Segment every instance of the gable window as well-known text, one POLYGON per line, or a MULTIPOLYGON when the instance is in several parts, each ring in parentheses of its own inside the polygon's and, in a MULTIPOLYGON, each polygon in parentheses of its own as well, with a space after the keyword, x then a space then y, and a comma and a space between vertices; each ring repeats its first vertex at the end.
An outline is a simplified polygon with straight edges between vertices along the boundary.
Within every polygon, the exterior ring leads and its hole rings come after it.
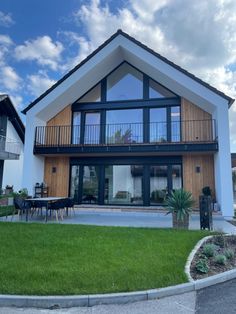
POLYGON ((119 67, 107 77, 107 101, 129 100, 136 99, 143 99, 143 74, 128 64, 124 63, 119 67))
POLYGON ((150 109, 150 142, 163 142, 167 141, 167 109, 165 108, 152 108, 154 109, 150 109))
POLYGON ((176 97, 176 95, 164 87, 153 80, 151 79, 149 79, 149 97, 150 99, 157 98, 169 98, 176 97))
POLYGON ((81 119, 81 113, 79 112, 74 112, 73 115, 73 124, 72 143, 75 144, 80 144, 80 135, 81 119))
POLYGON ((101 84, 99 83, 77 101, 80 103, 87 103, 100 102, 101 100, 101 84))

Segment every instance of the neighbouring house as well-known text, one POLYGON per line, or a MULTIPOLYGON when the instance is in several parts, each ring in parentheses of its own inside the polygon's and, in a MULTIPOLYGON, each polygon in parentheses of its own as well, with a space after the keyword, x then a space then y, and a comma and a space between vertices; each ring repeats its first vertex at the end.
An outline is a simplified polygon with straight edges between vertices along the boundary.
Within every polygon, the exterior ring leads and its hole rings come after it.
POLYGON ((233 217, 233 202, 228 110, 234 100, 157 53, 122 31, 119 30, 90 55, 26 108, 22 111, 26 116, 25 158, 24 163, 23 185, 33 194, 35 182, 45 182, 49 188, 49 196, 72 196, 78 204, 84 203, 104 205, 117 205, 144 206, 161 205, 170 191, 182 187, 192 192, 197 204, 203 187, 209 186, 225 217, 233 217))
POLYGON ((11 100, 8 95, 2 94, 0 96, 0 187, 3 191, 7 185, 11 187, 16 191, 20 190, 22 187, 23 158, 24 152, 24 142, 25 128, 11 100))

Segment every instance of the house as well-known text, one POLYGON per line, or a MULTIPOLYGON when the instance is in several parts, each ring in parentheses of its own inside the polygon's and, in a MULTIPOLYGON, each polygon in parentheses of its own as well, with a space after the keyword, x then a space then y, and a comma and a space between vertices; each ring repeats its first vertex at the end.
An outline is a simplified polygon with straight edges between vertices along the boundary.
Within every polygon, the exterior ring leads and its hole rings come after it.
POLYGON ((6 186, 12 186, 15 191, 21 190, 22 186, 23 159, 24 141, 25 128, 12 102, 8 95, 2 94, 0 96, 0 188, 4 190, 6 186))
POLYGON ((36 182, 45 182, 49 188, 49 195, 58 196, 71 196, 79 203, 141 206, 162 205, 169 191, 183 187, 192 192, 197 204, 203 186, 209 186, 225 217, 233 217, 233 203, 228 110, 234 100, 165 58, 122 31, 119 30, 90 55, 26 108, 22 111, 26 116, 25 158, 24 163, 23 185, 32 193, 36 182))

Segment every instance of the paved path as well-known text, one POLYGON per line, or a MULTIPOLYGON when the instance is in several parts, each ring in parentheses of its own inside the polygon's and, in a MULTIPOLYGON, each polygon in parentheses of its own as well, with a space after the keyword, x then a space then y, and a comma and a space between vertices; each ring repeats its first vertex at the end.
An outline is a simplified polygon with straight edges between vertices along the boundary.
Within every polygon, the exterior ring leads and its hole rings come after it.
POLYGON ((78 314, 142 314, 188 314, 195 313, 195 291, 190 293, 186 293, 178 296, 168 297, 158 300, 147 301, 132 303, 124 305, 104 305, 96 306, 88 308, 78 308, 64 309, 54 310, 30 309, 4 308, 0 308, 0 314, 18 314, 22 313, 27 314, 78 314))

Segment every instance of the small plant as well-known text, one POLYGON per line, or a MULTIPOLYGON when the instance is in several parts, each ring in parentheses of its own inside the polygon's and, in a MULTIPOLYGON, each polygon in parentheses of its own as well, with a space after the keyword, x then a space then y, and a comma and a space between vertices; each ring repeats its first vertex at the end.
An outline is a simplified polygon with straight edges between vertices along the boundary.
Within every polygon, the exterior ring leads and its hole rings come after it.
POLYGON ((168 211, 169 210, 167 214, 172 213, 173 221, 173 227, 186 227, 188 228, 189 219, 189 215, 195 202, 194 201, 191 192, 189 192, 183 189, 177 189, 179 190, 172 191, 170 196, 168 196, 164 204, 168 207, 168 211))
POLYGON ((228 260, 232 260, 234 256, 234 251, 231 249, 226 249, 224 252, 224 254, 228 260))
POLYGON ((214 260, 216 264, 222 265, 226 265, 227 260, 226 256, 222 254, 219 254, 215 256, 214 260))
POLYGON ((209 243, 207 245, 206 243, 203 247, 203 252, 206 257, 212 257, 214 256, 216 252, 216 248, 217 248, 215 244, 209 243))
POLYGON ((207 259, 206 258, 202 258, 198 260, 195 267, 196 267, 196 270, 201 273, 208 273, 209 269, 209 267, 207 263, 207 259))
POLYGON ((221 248, 225 247, 225 238, 223 233, 219 233, 221 234, 215 236, 214 239, 214 244, 215 244, 221 247, 221 248))

